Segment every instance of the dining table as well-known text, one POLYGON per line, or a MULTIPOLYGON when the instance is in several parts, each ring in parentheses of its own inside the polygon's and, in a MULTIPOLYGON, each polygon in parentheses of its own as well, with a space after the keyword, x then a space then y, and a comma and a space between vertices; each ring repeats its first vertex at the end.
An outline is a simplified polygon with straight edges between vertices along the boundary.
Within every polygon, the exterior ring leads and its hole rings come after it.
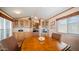
POLYGON ((62 51, 67 45, 67 44, 61 41, 59 43, 59 41, 48 36, 43 36, 44 40, 39 40, 40 36, 30 36, 32 37, 25 38, 23 42, 21 47, 21 51, 62 51))

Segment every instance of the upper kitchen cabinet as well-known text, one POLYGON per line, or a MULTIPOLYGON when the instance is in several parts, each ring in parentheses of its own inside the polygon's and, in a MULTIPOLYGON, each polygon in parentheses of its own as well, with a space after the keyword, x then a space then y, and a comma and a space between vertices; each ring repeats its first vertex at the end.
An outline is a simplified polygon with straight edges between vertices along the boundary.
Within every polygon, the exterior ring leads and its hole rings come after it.
POLYGON ((30 21, 28 19, 24 18, 19 18, 21 19, 17 19, 14 23, 14 27, 30 27, 30 21))

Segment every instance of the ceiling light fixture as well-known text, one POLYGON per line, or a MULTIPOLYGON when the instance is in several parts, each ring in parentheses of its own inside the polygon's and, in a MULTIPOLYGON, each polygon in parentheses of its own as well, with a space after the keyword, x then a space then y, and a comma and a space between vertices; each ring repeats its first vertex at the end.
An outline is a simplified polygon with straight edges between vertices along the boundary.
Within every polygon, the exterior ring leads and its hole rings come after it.
POLYGON ((14 13, 19 14, 21 14, 21 11, 15 10, 14 13))
POLYGON ((39 18, 35 16, 34 18, 37 19, 39 18))

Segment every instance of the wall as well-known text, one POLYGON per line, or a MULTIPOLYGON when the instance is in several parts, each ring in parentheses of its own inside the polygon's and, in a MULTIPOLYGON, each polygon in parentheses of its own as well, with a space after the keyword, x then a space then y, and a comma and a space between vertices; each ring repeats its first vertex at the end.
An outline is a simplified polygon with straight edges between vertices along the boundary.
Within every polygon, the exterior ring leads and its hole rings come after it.
POLYGON ((50 38, 52 36, 50 35, 54 32, 56 32, 56 19, 51 19, 52 21, 49 20, 48 27, 49 33, 50 38))
MULTIPOLYGON (((79 43, 79 35, 73 34, 63 34, 62 32, 61 36, 62 34, 61 40, 66 43, 71 45, 71 50, 78 51, 79 51, 79 45, 78 47, 79 43)), ((57 33, 57 28, 56 19, 66 16, 75 12, 79 11, 79 8, 73 8, 59 15, 57 15, 57 16, 50 19, 49 20, 49 36, 50 34, 50 37, 53 32, 57 33), (54 22, 56 23, 52 25, 51 25, 53 21, 54 22)))

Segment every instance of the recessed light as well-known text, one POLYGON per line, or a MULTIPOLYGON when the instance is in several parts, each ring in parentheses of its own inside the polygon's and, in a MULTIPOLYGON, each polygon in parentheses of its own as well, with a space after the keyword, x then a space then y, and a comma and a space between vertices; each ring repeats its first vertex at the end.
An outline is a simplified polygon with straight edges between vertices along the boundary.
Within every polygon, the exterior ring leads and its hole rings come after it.
POLYGON ((21 14, 21 11, 15 10, 14 13, 19 14, 21 14))

